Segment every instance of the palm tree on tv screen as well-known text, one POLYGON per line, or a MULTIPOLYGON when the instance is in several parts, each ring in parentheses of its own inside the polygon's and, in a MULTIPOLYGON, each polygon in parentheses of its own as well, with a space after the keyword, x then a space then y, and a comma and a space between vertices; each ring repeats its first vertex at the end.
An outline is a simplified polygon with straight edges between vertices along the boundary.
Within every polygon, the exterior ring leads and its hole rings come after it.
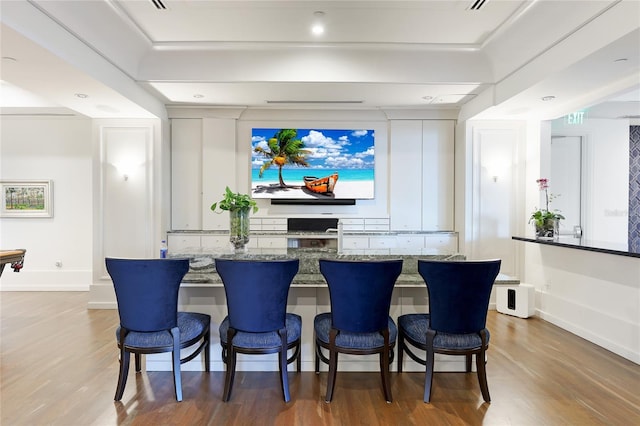
POLYGON ((304 149, 304 144, 300 139, 296 139, 297 133, 297 129, 280 129, 272 138, 268 140, 268 151, 259 146, 255 147, 254 151, 267 157, 259 171, 259 177, 262 178, 264 171, 275 165, 279 168, 278 173, 279 187, 287 187, 282 176, 282 169, 285 164, 291 164, 305 167, 309 167, 305 157, 311 152, 304 149))

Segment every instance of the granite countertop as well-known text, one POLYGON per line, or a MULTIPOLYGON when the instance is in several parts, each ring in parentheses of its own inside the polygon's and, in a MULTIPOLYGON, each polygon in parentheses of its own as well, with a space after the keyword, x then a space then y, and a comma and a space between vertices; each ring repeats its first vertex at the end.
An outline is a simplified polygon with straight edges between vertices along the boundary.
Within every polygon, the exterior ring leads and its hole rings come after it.
MULTIPOLYGON (((417 270, 417 259, 448 260, 463 260, 465 256, 459 255, 343 255, 330 250, 302 250, 290 249, 287 255, 208 253, 201 253, 195 254, 179 253, 171 254, 171 257, 190 257, 190 270, 183 280, 183 285, 217 287, 222 286, 222 281, 216 272, 214 259, 218 257, 225 258, 255 260, 268 260, 299 259, 300 263, 299 273, 293 278, 292 287, 319 286, 326 287, 326 283, 319 269, 319 259, 364 260, 375 259, 379 260, 403 258, 403 267, 402 272, 396 283, 396 287, 417 287, 426 285, 417 270)), ((500 274, 495 283, 499 285, 518 285, 520 280, 500 274)))

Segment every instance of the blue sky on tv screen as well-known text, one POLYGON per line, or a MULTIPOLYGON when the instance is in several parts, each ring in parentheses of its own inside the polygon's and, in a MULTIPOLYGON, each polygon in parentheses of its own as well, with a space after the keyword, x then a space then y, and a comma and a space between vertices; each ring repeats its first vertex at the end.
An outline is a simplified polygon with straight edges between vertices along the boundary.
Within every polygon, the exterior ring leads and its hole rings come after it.
MULTIPOLYGON (((336 170, 353 169, 374 169, 374 130, 318 129, 297 129, 297 136, 304 144, 304 149, 310 151, 307 160, 311 168, 336 170)), ((266 159, 263 155, 253 152, 253 148, 259 145, 269 152, 267 141, 275 135, 281 129, 271 128, 253 128, 252 132, 252 169, 259 169, 266 159)), ((299 167, 286 164, 285 168, 299 167)))

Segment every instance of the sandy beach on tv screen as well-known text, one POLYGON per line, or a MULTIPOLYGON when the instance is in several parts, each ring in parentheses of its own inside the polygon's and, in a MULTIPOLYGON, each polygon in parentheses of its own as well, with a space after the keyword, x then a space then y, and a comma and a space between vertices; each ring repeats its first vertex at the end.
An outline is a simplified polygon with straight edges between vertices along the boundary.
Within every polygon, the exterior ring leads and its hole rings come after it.
POLYGON ((285 199, 289 198, 310 199, 318 198, 323 199, 331 198, 340 199, 350 199, 373 198, 374 194, 374 185, 373 181, 340 181, 339 179, 334 188, 334 197, 320 195, 313 195, 303 189, 296 183, 291 184, 285 181, 285 183, 294 187, 289 188, 280 188, 277 182, 271 182, 267 181, 252 185, 252 198, 280 198, 285 199))

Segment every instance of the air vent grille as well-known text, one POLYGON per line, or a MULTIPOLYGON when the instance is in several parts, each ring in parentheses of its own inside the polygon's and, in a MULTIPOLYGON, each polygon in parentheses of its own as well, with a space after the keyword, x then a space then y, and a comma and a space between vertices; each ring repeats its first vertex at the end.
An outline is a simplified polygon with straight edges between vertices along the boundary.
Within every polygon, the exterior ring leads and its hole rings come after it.
POLYGON ((469 10, 479 10, 490 0, 473 0, 470 6, 469 5, 469 10))
POLYGON ((167 8, 162 1, 163 0, 151 0, 151 1, 156 8, 156 9, 161 10, 166 10, 167 8))
POLYGON ((365 101, 361 100, 266 100, 266 104, 361 104, 365 101))

